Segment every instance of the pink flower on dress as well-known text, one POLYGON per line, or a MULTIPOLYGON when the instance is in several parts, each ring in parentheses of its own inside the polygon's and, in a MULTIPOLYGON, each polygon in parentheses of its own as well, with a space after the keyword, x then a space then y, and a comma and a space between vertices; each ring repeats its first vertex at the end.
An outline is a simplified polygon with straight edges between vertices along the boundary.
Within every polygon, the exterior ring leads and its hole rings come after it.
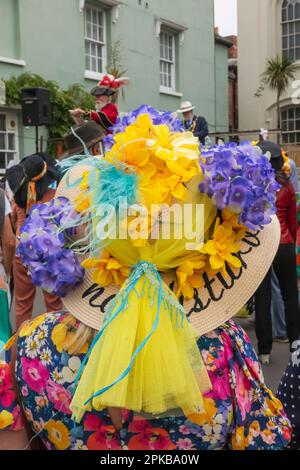
POLYGON ((10 368, 9 364, 4 363, 0 363, 0 404, 5 408, 9 408, 14 401, 15 399, 15 393, 12 386, 10 368))
POLYGON ((99 417, 91 413, 88 413, 85 418, 83 425, 85 430, 88 431, 95 431, 99 429, 103 424, 99 417))
POLYGON ((191 450, 195 449, 191 440, 187 438, 183 439, 180 439, 176 442, 178 451, 179 450, 191 450))
POLYGON ((130 424, 128 429, 130 433, 138 433, 142 432, 148 428, 152 426, 150 424, 147 420, 143 419, 139 419, 139 418, 137 415, 132 422, 130 424))
POLYGON ((38 393, 42 393, 46 387, 49 376, 49 372, 43 364, 37 359, 33 359, 21 358, 22 372, 22 377, 27 384, 28 384, 29 388, 38 393))
POLYGON ((169 436, 168 432, 163 429, 159 428, 153 428, 150 423, 146 420, 142 419, 137 419, 137 416, 129 426, 129 433, 137 433, 131 437, 128 443, 128 450, 171 450, 176 449, 176 445, 172 442, 169 436))
POLYGON ((49 400, 54 404, 54 409, 63 413, 71 415, 70 404, 72 400, 72 396, 70 392, 61 385, 54 382, 51 379, 46 387, 48 395, 49 400))
POLYGON ((119 439, 118 434, 113 425, 106 425, 95 415, 89 413, 86 417, 83 424, 85 431, 95 431, 89 437, 87 441, 87 446, 89 450, 121 450, 121 445, 119 439))
POLYGON ((247 414, 250 410, 252 405, 251 393, 250 392, 251 388, 251 384, 249 380, 245 375, 244 371, 240 368, 238 364, 234 364, 234 372, 236 380, 236 388, 235 392, 238 405, 243 420, 245 419, 247 414))
POLYGON ((27 397, 29 392, 28 391, 28 387, 26 386, 22 386, 21 391, 21 393, 23 397, 27 397))
POLYGON ((223 368, 219 367, 214 373, 209 372, 209 377, 211 381, 212 386, 212 390, 210 392, 203 394, 207 398, 211 398, 214 400, 225 400, 231 396, 231 392, 229 380, 229 372, 227 368, 223 368))
POLYGON ((25 425, 23 416, 19 405, 18 404, 15 408, 14 406, 13 412, 14 422, 11 428, 12 431, 19 431, 23 429, 24 429, 25 425))
POLYGON ((190 430, 187 426, 183 425, 182 424, 179 428, 179 432, 184 435, 188 435, 190 434, 190 430))

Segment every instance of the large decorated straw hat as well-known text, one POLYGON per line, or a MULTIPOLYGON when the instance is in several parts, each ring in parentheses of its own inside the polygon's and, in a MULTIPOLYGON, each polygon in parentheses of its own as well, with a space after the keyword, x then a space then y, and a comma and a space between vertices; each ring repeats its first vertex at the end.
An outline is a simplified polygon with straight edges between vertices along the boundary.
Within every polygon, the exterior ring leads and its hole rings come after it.
MULTIPOLYGON (((237 313, 253 295, 268 271, 278 248, 280 233, 280 227, 276 216, 272 216, 270 222, 260 229, 247 229, 239 243, 239 252, 234 254, 242 264, 238 267, 225 263, 227 272, 215 272, 210 269, 202 274, 201 286, 192 287, 193 293, 187 297, 179 296, 188 317, 200 335, 211 331, 227 321, 237 313)), ((70 290, 63 299, 66 309, 82 322, 97 330, 101 329, 107 305, 121 288, 113 282, 108 285, 104 286, 95 282, 95 276, 93 270, 86 270, 83 282, 74 290, 70 290)), ((83 162, 70 171, 68 176, 61 182, 57 191, 57 197, 62 196, 72 200, 78 198, 78 187, 70 187, 74 182, 79 180, 81 175, 90 169, 88 165, 83 162)), ((176 294, 179 281, 176 271, 180 265, 162 273, 162 278, 176 294)), ((193 269, 193 261, 189 264, 180 264, 187 269, 186 278, 187 286, 191 286, 197 275, 197 269, 193 269)), ((205 202, 215 216, 210 226, 213 230, 216 213, 209 199, 205 197, 205 202)), ((126 267, 129 263, 126 253, 120 253, 118 259, 126 267)), ((196 181, 191 181, 188 187, 190 188, 196 181)), ((203 200, 200 193, 199 200, 203 200)), ((85 255, 79 255, 84 259, 85 255)))
POLYGON ((194 339, 228 321, 252 296, 270 268, 279 244, 280 230, 275 211, 277 184, 269 161, 259 148, 247 143, 242 145, 230 144, 213 147, 200 153, 198 140, 189 132, 182 131, 181 124, 171 113, 161 113, 144 105, 118 122, 109 141, 105 157, 88 157, 73 166, 60 182, 54 202, 34 207, 23 229, 19 252, 37 284, 61 296, 68 311, 84 324, 99 331, 87 356, 88 366, 84 371, 72 404, 73 417, 79 422, 86 409, 114 406, 140 411, 160 413, 178 406, 187 414, 202 404, 199 392, 209 389, 207 373, 197 366, 202 363, 194 339), (181 378, 176 381, 170 376, 160 377, 167 366, 183 372, 181 378), (111 367, 104 367, 104 359, 111 367))

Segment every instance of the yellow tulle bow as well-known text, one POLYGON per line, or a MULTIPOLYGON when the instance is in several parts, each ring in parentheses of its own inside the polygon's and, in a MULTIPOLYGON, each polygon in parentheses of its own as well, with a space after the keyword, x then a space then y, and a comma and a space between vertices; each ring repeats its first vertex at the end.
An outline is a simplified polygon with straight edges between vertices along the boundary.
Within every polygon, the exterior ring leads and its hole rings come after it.
POLYGON ((176 297, 162 281, 159 274, 149 266, 149 263, 144 263, 144 268, 139 265, 115 299, 103 329, 96 338, 91 348, 89 358, 83 370, 70 407, 75 421, 80 422, 85 412, 93 409, 100 410, 106 407, 120 408, 157 415, 179 408, 186 415, 203 410, 203 393, 211 389, 210 381, 197 345, 195 334, 176 297))

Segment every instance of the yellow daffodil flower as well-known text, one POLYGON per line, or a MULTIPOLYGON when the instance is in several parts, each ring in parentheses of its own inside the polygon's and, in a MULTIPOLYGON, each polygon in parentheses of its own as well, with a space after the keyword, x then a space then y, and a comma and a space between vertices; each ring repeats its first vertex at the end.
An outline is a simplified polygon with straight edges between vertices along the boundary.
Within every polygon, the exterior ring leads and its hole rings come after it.
POLYGON ((231 266, 235 268, 241 268, 241 261, 236 257, 232 255, 240 251, 240 246, 237 240, 236 235, 231 224, 225 221, 221 225, 219 217, 217 219, 214 232, 211 240, 208 241, 200 251, 205 254, 209 255, 209 260, 211 267, 215 272, 222 271, 226 276, 226 261, 231 266))
POLYGON ((190 160, 197 160, 200 154, 199 147, 199 142, 197 138, 195 138, 191 132, 175 133, 170 131, 169 127, 166 125, 161 125, 157 126, 153 126, 153 138, 148 140, 147 145, 149 149, 151 149, 156 157, 165 161, 175 161, 180 158, 184 158, 190 160))
POLYGON ((115 258, 111 257, 109 252, 107 250, 103 250, 101 259, 95 258, 88 258, 81 263, 83 268, 92 270, 92 277, 93 281, 103 287, 107 286, 114 282, 117 285, 121 286, 129 275, 130 269, 115 258))
POLYGON ((239 216, 238 214, 234 214, 227 208, 225 208, 222 212, 222 220, 230 223, 235 231, 236 235, 236 239, 237 241, 241 241, 245 236, 247 229, 248 228, 244 225, 238 223, 239 216))
POLYGON ((201 269, 205 267, 205 257, 200 255, 193 260, 187 261, 182 264, 177 268, 176 273, 178 281, 178 288, 177 295, 179 298, 183 294, 183 298, 192 299, 194 295, 194 289, 202 288, 203 282, 201 273, 201 269))
POLYGON ((140 115, 135 123, 128 126, 125 131, 114 136, 115 144, 106 155, 106 160, 113 163, 117 161, 123 162, 129 166, 135 168, 137 172, 144 174, 150 177, 154 176, 157 170, 156 166, 150 161, 151 157, 151 153, 147 147, 147 141, 151 135, 151 130, 153 126, 149 115, 140 115))

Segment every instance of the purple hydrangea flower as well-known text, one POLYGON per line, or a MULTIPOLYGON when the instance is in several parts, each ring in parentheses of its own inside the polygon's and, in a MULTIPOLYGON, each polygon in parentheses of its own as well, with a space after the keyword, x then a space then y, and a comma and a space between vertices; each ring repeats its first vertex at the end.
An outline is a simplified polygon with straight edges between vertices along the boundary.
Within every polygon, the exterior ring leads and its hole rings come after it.
POLYGON ((17 249, 17 254, 30 273, 34 284, 63 298, 70 289, 76 287, 82 283, 85 271, 81 266, 73 251, 66 247, 66 237, 73 229, 69 229, 62 233, 59 230, 60 225, 65 222, 77 224, 79 215, 67 198, 58 198, 46 204, 39 204, 34 206, 31 210, 22 228, 21 233, 20 242, 17 249))
POLYGON ((263 226, 271 222, 271 216, 276 213, 276 193, 280 187, 275 179, 275 174, 266 156, 262 155, 261 150, 249 143, 248 141, 240 145, 233 143, 217 146, 212 146, 209 150, 205 150, 201 152, 200 164, 205 178, 199 187, 199 190, 215 200, 217 208, 222 211, 226 206, 234 213, 239 215, 239 222, 245 225, 251 229, 258 230, 263 226))

